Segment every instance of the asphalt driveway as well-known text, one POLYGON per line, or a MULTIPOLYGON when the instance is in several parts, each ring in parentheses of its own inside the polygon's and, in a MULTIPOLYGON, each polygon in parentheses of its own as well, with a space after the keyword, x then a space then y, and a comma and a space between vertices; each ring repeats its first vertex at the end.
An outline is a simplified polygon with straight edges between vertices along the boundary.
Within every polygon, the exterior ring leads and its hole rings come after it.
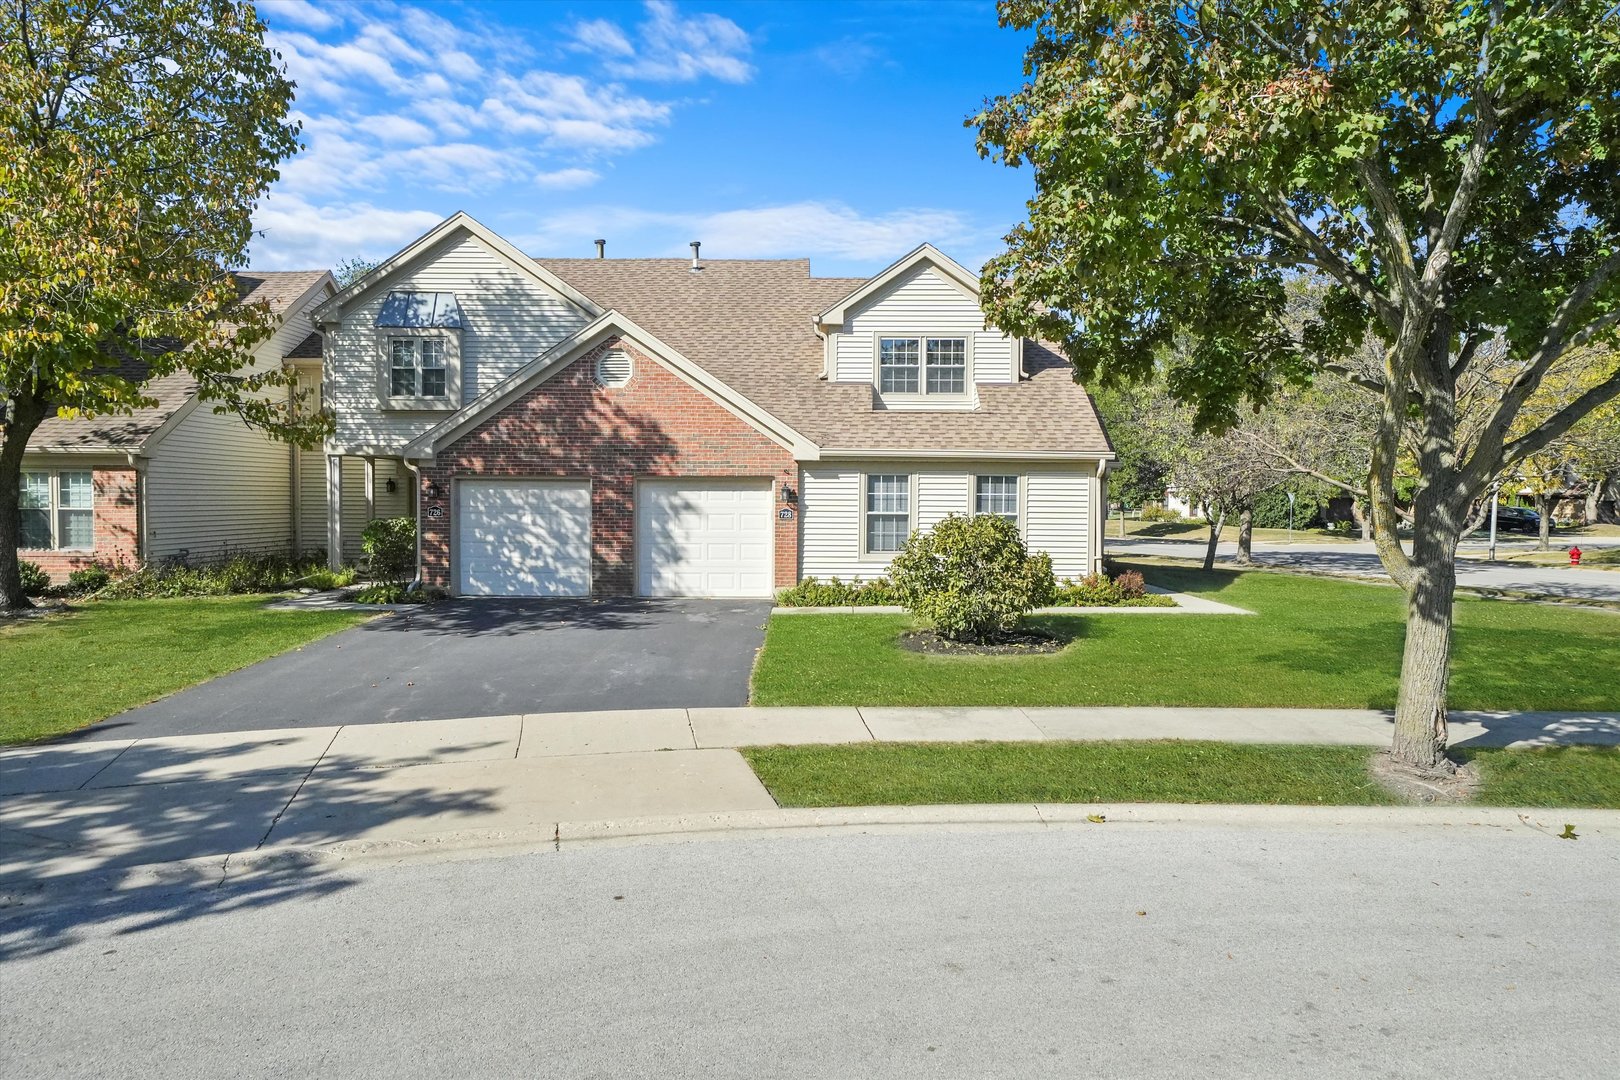
POLYGON ((770 601, 608 600, 458 600, 423 610, 389 614, 87 728, 81 737, 92 740, 529 713, 745 705, 753 659, 763 642, 770 601))

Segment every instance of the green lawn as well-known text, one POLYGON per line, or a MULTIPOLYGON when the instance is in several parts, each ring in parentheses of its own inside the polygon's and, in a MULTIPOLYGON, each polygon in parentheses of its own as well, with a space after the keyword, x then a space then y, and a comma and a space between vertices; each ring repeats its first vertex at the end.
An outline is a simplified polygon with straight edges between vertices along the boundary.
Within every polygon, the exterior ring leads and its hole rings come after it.
MULTIPOLYGON (((1123 741, 1067 743, 874 744, 748 748, 742 753, 779 804, 790 807, 1020 803, 1046 802, 1091 803, 1144 802, 1365 805, 1397 804, 1402 801, 1370 779, 1367 748, 1184 742, 1123 741)), ((1470 755, 1480 766, 1483 786, 1477 801, 1493 805, 1620 808, 1620 749, 1561 748, 1552 750, 1478 751, 1470 755)))
MULTIPOLYGON (((1403 629, 1402 593, 1392 587, 1276 573, 1218 570, 1207 574, 1191 567, 1142 564, 1149 583, 1212 597, 1259 613, 1253 616, 1115 614, 1043 617, 1037 621, 1074 639, 1060 654, 1012 658, 923 655, 899 649, 896 637, 912 620, 894 615, 789 615, 772 617, 752 682, 755 705, 1130 705, 1343 707, 1391 708, 1395 704, 1403 629)), ((1620 710, 1620 613, 1494 600, 1458 598, 1451 706, 1460 709, 1620 710)))
POLYGON ((227 597, 93 602, 66 613, 0 627, 0 744, 34 740, 67 732, 306 643, 369 618, 365 613, 341 611, 267 612, 263 595, 227 597))

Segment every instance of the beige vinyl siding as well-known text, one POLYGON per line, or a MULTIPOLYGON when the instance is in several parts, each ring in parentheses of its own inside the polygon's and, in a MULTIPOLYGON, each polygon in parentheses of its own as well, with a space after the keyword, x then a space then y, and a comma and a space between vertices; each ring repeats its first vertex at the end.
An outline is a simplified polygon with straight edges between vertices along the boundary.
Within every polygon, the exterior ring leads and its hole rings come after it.
MULTIPOLYGON (((293 448, 296 491, 294 510, 296 517, 296 543, 300 553, 324 551, 327 543, 327 504, 325 458, 321 448, 308 450, 293 448)), ((321 379, 319 368, 313 364, 299 365, 299 390, 315 392, 313 396, 305 399, 307 407, 317 408, 322 404, 319 392, 321 379)))
POLYGON ((970 513, 972 508, 972 478, 977 474, 1019 475, 1023 490, 1021 526, 1030 549, 1050 552, 1058 577, 1080 577, 1090 572, 1091 503, 1095 496, 1094 467, 1010 462, 942 462, 876 460, 868 462, 825 464, 804 467, 801 477, 801 576, 866 580, 882 576, 887 570, 889 558, 862 554, 862 476, 874 473, 902 473, 912 477, 913 529, 928 529, 950 513, 970 513))
POLYGON ((292 544, 290 447, 250 428, 235 414, 217 416, 205 402, 181 419, 152 450, 146 471, 148 560, 186 554, 192 560, 207 560, 233 552, 288 552, 292 544))
POLYGON ((1094 467, 1077 470, 1032 470, 1024 473, 1025 540, 1031 550, 1046 551, 1051 555, 1057 578, 1080 578, 1092 572, 1091 549, 1093 501, 1097 489, 1094 467))
POLYGON ((892 334, 920 334, 959 335, 970 338, 975 383, 1007 383, 1015 380, 1013 339, 986 327, 978 302, 930 267, 924 266, 886 289, 849 314, 842 331, 833 334, 835 381, 872 382, 875 337, 892 334))
POLYGON ((469 235, 459 233, 426 254, 417 265, 378 288, 365 303, 347 312, 340 327, 328 328, 325 339, 329 402, 338 420, 331 450, 396 449, 449 415, 443 411, 399 411, 382 409, 379 397, 380 358, 375 320, 389 291, 430 291, 455 293, 463 318, 460 333, 461 404, 467 403, 586 323, 586 315, 469 235))

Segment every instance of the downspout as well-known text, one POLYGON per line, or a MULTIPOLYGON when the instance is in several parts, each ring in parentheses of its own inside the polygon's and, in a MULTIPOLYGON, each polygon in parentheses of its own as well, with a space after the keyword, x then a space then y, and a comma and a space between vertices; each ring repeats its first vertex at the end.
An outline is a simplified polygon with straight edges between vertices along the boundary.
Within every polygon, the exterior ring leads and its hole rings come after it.
POLYGON ((415 521, 415 577, 409 587, 411 589, 419 589, 423 586, 422 573, 422 525, 420 507, 421 480, 418 467, 408 459, 402 457, 401 462, 412 475, 412 516, 415 521))
POLYGON ((126 458, 129 465, 135 474, 136 482, 136 569, 146 562, 149 546, 147 531, 149 518, 147 502, 148 485, 146 479, 144 462, 136 452, 127 452, 126 458))
POLYGON ((1104 573, 1104 547, 1109 503, 1106 478, 1110 462, 1106 459, 1098 459, 1095 482, 1097 489, 1096 508, 1100 513, 1093 512, 1092 532, 1094 539, 1092 562, 1092 572, 1098 574, 1104 573))

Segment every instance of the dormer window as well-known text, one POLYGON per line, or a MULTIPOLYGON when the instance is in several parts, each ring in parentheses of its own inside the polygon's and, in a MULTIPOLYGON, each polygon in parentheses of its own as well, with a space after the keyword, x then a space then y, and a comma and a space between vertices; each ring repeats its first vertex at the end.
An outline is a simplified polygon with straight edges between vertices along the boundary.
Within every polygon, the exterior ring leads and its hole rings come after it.
POLYGON ((460 405, 459 348, 462 317, 454 293, 397 291, 387 294, 375 321, 381 358, 380 388, 385 408, 407 410, 454 409, 460 405))
POLYGON ((937 337, 920 335, 901 337, 879 337, 877 341, 877 386, 882 395, 915 398, 962 398, 967 394, 970 381, 968 341, 966 337, 937 337))

